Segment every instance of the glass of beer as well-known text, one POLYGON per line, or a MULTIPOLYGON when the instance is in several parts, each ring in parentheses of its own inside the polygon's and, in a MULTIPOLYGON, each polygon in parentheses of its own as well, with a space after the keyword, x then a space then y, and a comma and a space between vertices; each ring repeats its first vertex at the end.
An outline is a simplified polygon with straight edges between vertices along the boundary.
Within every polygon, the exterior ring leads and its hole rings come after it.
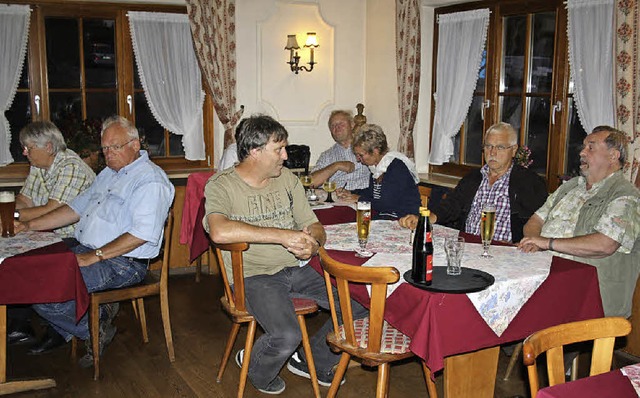
POLYGON ((2 237, 10 237, 14 236, 14 215, 16 203, 15 202, 15 196, 14 192, 8 191, 2 191, 0 194, 0 215, 2 226, 2 237))
POLYGON ((323 188, 328 194, 326 199, 325 202, 329 203, 333 203, 334 201, 332 197, 332 191, 333 193, 336 189, 336 183, 333 181, 328 181, 328 180, 323 183, 323 188))
POLYGON ((356 250, 356 257, 370 257, 374 254, 366 249, 370 230, 371 216, 371 203, 367 201, 358 201, 356 205, 357 215, 357 230, 359 247, 356 250))
POLYGON ((480 227, 480 232, 483 248, 483 252, 480 257, 489 258, 493 257, 489 253, 490 245, 494 235, 495 229, 495 217, 496 209, 495 205, 491 204, 484 204, 482 208, 481 214, 480 227))

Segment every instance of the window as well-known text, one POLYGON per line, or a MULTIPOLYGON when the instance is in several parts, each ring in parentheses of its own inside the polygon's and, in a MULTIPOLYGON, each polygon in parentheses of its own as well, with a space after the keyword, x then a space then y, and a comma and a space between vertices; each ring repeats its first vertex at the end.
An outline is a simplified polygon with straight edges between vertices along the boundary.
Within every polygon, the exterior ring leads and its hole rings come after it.
POLYGON ((457 153, 443 166, 432 166, 432 172, 461 176, 483 164, 481 148, 482 135, 487 128, 498 121, 509 122, 519 133, 519 144, 530 148, 534 162, 530 167, 548 180, 549 189, 557 188, 559 175, 570 173, 575 169, 578 162, 576 149, 585 134, 577 120, 577 115, 569 88, 569 75, 566 30, 566 11, 560 0, 544 0, 537 2, 519 2, 504 0, 445 7, 436 10, 436 15, 479 8, 491 8, 491 16, 483 62, 472 103, 465 122, 456 138, 457 153))
MULTIPOLYGON (((16 163, 0 169, 0 177, 25 177, 28 165, 19 144, 18 133, 22 127, 32 121, 41 120, 50 120, 62 130, 86 119, 101 121, 112 114, 119 114, 135 122, 152 159, 166 170, 201 168, 209 167, 207 161, 185 161, 181 137, 166 131, 155 119, 150 110, 139 79, 130 37, 127 10, 186 13, 185 7, 171 6, 153 6, 105 4, 54 4, 47 2, 41 4, 33 3, 29 40, 28 56, 24 66, 18 90, 12 106, 6 114, 10 122, 12 138, 11 151, 16 163)), ((205 109, 204 124, 206 153, 211 154, 213 145, 212 112, 205 109)), ((205 107, 211 107, 210 100, 205 100, 205 107)))

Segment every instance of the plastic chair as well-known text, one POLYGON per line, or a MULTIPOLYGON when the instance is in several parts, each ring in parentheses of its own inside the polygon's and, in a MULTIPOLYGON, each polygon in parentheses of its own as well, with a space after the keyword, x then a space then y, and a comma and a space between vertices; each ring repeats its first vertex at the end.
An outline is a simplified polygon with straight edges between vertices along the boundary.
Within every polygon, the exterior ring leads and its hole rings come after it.
POLYGON ((285 147, 288 157, 288 159, 284 162, 284 166, 290 169, 304 169, 304 173, 305 175, 309 173, 310 153, 310 147, 306 145, 298 145, 292 144, 285 147))
MULTIPOLYGON (((230 356, 240 328, 243 323, 248 323, 248 330, 245 342, 243 362, 241 370, 237 396, 243 397, 247 378, 251 353, 256 331, 257 320, 246 310, 245 299, 243 263, 243 252, 249 248, 249 243, 218 244, 212 243, 219 266, 224 285, 224 296, 220 299, 223 309, 233 322, 232 328, 228 338, 216 381, 220 383, 230 356), (233 273, 234 288, 232 291, 222 256, 222 251, 230 251, 233 273)), ((314 362, 304 316, 308 314, 315 314, 318 310, 318 306, 315 300, 299 298, 292 299, 302 334, 302 345, 305 353, 315 397, 320 397, 320 394, 314 362)))
MULTIPOLYGON (((390 363, 414 356, 409 349, 410 338, 387 323, 383 319, 386 301, 387 284, 398 282, 400 274, 395 267, 360 267, 342 263, 331 258, 323 247, 319 251, 326 284, 334 329, 333 333, 328 333, 327 340, 334 351, 341 351, 342 354, 330 388, 327 397, 335 397, 352 356, 359 358, 365 366, 378 367, 376 398, 387 397, 388 389, 390 363), (349 286, 350 282, 371 284, 371 300, 369 317, 354 321, 352 316, 351 301, 349 286), (331 276, 335 278, 342 317, 343 325, 339 327, 336 305, 332 291, 331 276)), ((421 361, 430 398, 437 397, 435 384, 431 379, 431 373, 425 363, 421 361)))
POLYGON ((525 339, 523 346, 523 360, 528 371, 531 396, 535 397, 539 388, 539 382, 536 364, 536 358, 542 353, 546 353, 547 369, 550 386, 565 383, 565 373, 563 353, 563 346, 579 342, 594 341, 590 372, 590 376, 608 372, 611 368, 615 338, 628 335, 631 330, 631 323, 626 319, 619 317, 607 317, 558 325, 535 332, 525 339))
MULTIPOLYGON (((165 224, 162 263, 159 276, 149 272, 141 283, 127 287, 96 292, 90 294, 89 318, 94 368, 94 380, 99 380, 99 306, 103 304, 131 300, 135 315, 140 321, 143 339, 145 343, 149 342, 144 305, 144 297, 159 295, 163 325, 167 349, 170 362, 175 362, 175 356, 170 321, 168 294, 168 281, 170 252, 172 237, 173 219, 173 210, 170 210, 165 224)), ((72 355, 74 358, 77 348, 77 339, 74 337, 72 345, 72 355)))

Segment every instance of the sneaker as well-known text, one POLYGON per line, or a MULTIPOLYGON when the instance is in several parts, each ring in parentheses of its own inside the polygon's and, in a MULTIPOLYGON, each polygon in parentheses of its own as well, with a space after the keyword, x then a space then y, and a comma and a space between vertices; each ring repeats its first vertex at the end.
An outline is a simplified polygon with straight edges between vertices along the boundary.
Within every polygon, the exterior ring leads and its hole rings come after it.
MULTIPOLYGON (((111 343, 117 331, 116 327, 110 323, 106 323, 106 321, 101 321, 99 331, 99 352, 101 357, 104 350, 107 345, 111 343)), ((93 356, 91 344, 91 339, 87 339, 85 342, 86 350, 86 354, 80 358, 78 362, 80 367, 84 368, 88 368, 93 366, 93 356)))
MULTIPOLYGON (((303 357, 296 351, 293 354, 287 364, 287 369, 292 373, 299 376, 311 379, 308 367, 303 357)), ((332 370, 321 372, 317 371, 318 384, 326 387, 330 386, 336 373, 332 370)), ((345 383, 346 379, 344 377, 339 385, 342 385, 345 383)))
MULTIPOLYGON (((276 376, 276 378, 269 383, 265 388, 259 388, 254 386, 257 390, 263 393, 273 395, 277 395, 282 393, 286 388, 286 384, 284 380, 280 376, 276 376)), ((236 354, 235 359, 237 366, 241 368, 243 363, 244 355, 244 349, 240 349, 236 354)))

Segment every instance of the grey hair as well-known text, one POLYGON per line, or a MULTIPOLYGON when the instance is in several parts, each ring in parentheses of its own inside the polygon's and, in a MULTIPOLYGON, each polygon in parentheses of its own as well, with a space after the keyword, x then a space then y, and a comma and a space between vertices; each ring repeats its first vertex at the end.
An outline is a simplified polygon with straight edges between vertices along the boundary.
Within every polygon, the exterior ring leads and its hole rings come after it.
POLYGON ((102 124, 101 133, 101 137, 107 129, 115 125, 116 125, 126 130, 127 134, 130 139, 139 139, 139 134, 138 130, 133 123, 132 123, 127 119, 121 116, 117 115, 113 115, 104 120, 102 124))
POLYGON ((67 149, 67 146, 60 130, 50 121, 44 121, 40 122, 33 122, 22 128, 19 134, 20 143, 24 146, 28 144, 33 144, 40 148, 44 148, 49 143, 51 143, 53 154, 54 155, 67 149))
POLYGON ((235 136, 237 147, 237 152, 239 163, 248 157, 252 149, 265 147, 269 141, 278 142, 286 141, 288 138, 288 133, 282 125, 270 116, 258 114, 242 119, 236 129, 235 136))
POLYGON ((334 117, 338 116, 342 116, 346 117, 351 125, 353 125, 353 115, 351 111, 347 110, 336 110, 332 111, 328 120, 328 124, 329 130, 331 127, 331 122, 334 117))
POLYGON ((603 131, 609 132, 609 135, 605 138, 604 143, 607 145, 608 149, 613 149, 617 150, 620 154, 619 159, 620 166, 623 167, 626 161, 628 151, 627 138, 625 133, 621 131, 610 126, 602 125, 603 126, 598 126, 593 129, 592 134, 603 131))
POLYGON ((487 137, 491 134, 499 132, 505 132, 509 134, 509 145, 514 146, 512 145, 517 145, 518 141, 518 134, 511 124, 503 122, 498 122, 489 127, 486 132, 484 136, 484 141, 486 141, 487 137))
POLYGON ((353 148, 360 147, 368 153, 371 154, 376 147, 382 155, 388 151, 388 145, 386 137, 381 127, 375 124, 363 124, 358 130, 354 138, 352 145, 353 148))

